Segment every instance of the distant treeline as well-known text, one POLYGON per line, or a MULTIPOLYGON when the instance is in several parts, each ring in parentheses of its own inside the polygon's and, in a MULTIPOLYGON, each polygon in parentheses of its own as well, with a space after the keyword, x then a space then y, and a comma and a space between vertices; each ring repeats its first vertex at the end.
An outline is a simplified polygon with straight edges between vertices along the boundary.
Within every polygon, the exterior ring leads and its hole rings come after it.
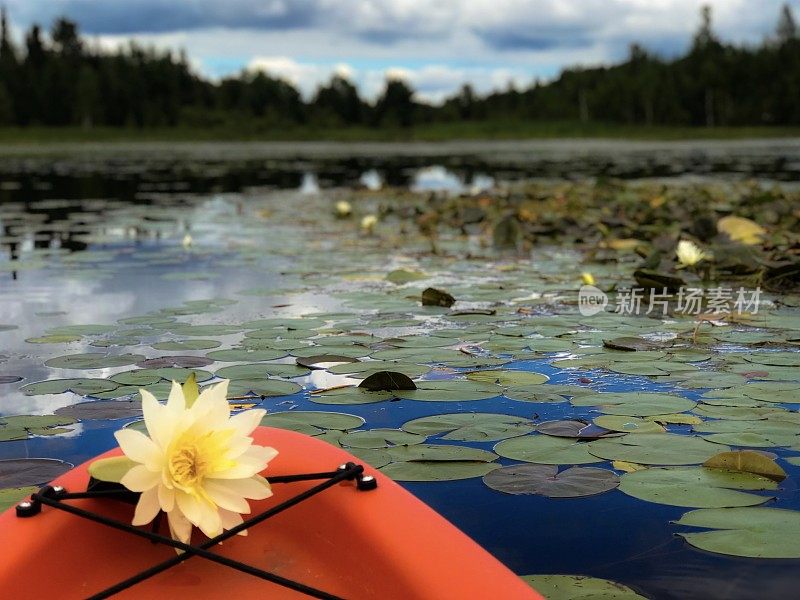
POLYGON ((755 48, 722 43, 713 32, 709 7, 702 9, 702 22, 686 55, 667 61, 634 44, 626 61, 610 67, 565 69, 555 81, 478 96, 468 84, 452 97, 437 106, 415 101, 414 90, 404 81, 388 79, 382 95, 373 103, 362 99, 352 82, 336 76, 307 102, 291 84, 262 72, 248 71, 213 83, 192 72, 185 54, 144 48, 133 43, 114 54, 93 48, 81 38, 76 24, 63 18, 56 21, 47 37, 37 25, 27 31, 23 49, 16 46, 9 36, 7 19, 3 13, 0 43, 0 126, 198 127, 348 127, 410 127, 416 124, 459 121, 524 120, 567 120, 635 125, 688 126, 800 125, 800 38, 790 6, 783 6, 774 35, 755 48))

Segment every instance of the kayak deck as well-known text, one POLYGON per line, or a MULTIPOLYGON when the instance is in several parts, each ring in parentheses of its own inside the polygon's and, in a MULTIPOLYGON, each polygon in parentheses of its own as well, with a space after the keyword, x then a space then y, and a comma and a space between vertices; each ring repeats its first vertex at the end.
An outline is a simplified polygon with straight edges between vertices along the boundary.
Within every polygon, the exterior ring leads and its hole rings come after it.
MULTIPOLYGON (((353 482, 340 483, 250 528, 247 537, 237 536, 210 549, 216 553, 343 598, 423 600, 486 598, 536 599, 541 597, 481 547, 426 505, 375 469, 365 465, 365 473, 378 479, 378 488, 359 492, 353 482)), ((33 597, 39 594, 56 594, 61 598, 86 598, 176 555, 173 549, 44 505, 40 514, 22 520, 12 510, 0 515, 0 527, 6 548, 0 571, 0 588, 7 597, 33 597)), ((186 599, 259 596, 278 599, 308 599, 307 595, 195 556, 120 593, 119 598, 157 598, 186 599)), ((363 463, 345 451, 319 440, 291 431, 261 427, 253 433, 256 443, 275 447, 280 451, 265 473, 266 477, 330 471, 349 461, 363 463)), ((134 506, 107 499, 68 500, 70 504, 129 524, 134 506)), ((253 516, 321 483, 317 480, 272 485, 274 495, 265 501, 250 501, 253 516)), ((72 492, 85 491, 89 479, 86 462, 53 482, 72 492)), ((206 539, 196 531, 192 541, 195 546, 206 539)), ((165 524, 160 533, 167 535, 165 524)))

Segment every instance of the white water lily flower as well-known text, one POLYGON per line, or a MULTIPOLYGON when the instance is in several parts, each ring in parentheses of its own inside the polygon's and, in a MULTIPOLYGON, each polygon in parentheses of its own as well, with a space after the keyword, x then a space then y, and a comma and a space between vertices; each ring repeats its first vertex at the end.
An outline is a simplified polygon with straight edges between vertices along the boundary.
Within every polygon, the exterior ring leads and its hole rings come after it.
POLYGON ((366 233, 371 234, 378 222, 378 218, 375 214, 371 214, 363 217, 361 221, 361 229, 366 233))
POLYGON ((344 200, 336 202, 335 209, 337 217, 344 218, 350 216, 352 211, 352 207, 350 203, 344 200))
POLYGON ((706 253, 701 250, 694 242, 687 240, 682 240, 678 242, 676 250, 676 255, 681 266, 690 267, 695 265, 701 261, 707 258, 706 253))
POLYGON ((243 522, 241 514, 251 512, 247 499, 261 500, 272 495, 270 484, 259 474, 278 453, 274 448, 254 445, 250 435, 267 412, 259 409, 250 410, 231 416, 227 396, 228 380, 202 390, 192 404, 178 383, 173 382, 167 403, 163 405, 149 392, 141 390, 144 419, 149 436, 130 428, 116 432, 115 436, 124 454, 136 464, 121 479, 120 483, 130 490, 141 493, 132 524, 143 525, 151 522, 162 509, 166 513, 173 538, 188 544, 193 524, 210 538, 243 522))

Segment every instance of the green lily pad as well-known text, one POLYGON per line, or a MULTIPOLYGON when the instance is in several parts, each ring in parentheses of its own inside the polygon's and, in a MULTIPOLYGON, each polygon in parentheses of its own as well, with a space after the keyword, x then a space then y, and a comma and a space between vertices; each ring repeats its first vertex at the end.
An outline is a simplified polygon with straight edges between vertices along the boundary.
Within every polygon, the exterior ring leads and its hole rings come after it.
POLYGON ((620 491, 645 501, 676 506, 700 508, 714 508, 752 506, 766 502, 773 497, 748 493, 739 490, 774 490, 778 485, 772 480, 753 474, 701 467, 666 467, 664 468, 650 468, 626 473, 621 477, 620 491))
POLYGON ((419 443, 415 444, 389 447, 387 451, 394 461, 475 461, 492 462, 499 457, 495 454, 485 450, 464 446, 419 443))
POLYGON ((310 394, 309 399, 313 402, 319 404, 344 405, 367 404, 389 400, 395 397, 392 392, 380 391, 370 391, 359 388, 355 386, 349 386, 342 388, 336 388, 318 393, 314 393, 310 394))
POLYGON ((558 437, 588 440, 598 439, 603 437, 616 436, 622 435, 620 433, 611 431, 595 424, 579 420, 556 420, 542 422, 536 426, 536 431, 543 434, 558 437))
POLYGON ((402 373, 413 379, 424 375, 431 371, 431 367, 426 365, 418 365, 413 363, 396 361, 379 361, 369 361, 350 363, 345 363, 334 365, 328 368, 327 371, 333 374, 345 374, 355 378, 359 378, 366 377, 373 373, 381 371, 394 371, 402 373))
POLYGON ((0 489, 0 513, 1 513, 17 504, 21 501, 27 498, 33 493, 38 491, 39 487, 37 486, 26 486, 24 487, 15 487, 3 489, 0 489))
POLYGON ((277 379, 265 379, 236 379, 231 381, 228 388, 228 398, 238 397, 253 394, 257 396, 268 397, 286 396, 294 394, 303 390, 302 386, 293 382, 285 381, 277 379))
POLYGON ((261 425, 296 431, 307 435, 318 436, 330 430, 334 430, 342 432, 362 426, 365 422, 363 418, 351 414, 318 411, 286 411, 267 414, 261 421, 261 425))
POLYGON ((45 365, 54 368, 87 370, 93 369, 118 367, 132 365, 146 358, 141 355, 132 354, 110 355, 99 353, 85 353, 68 355, 50 359, 45 361, 45 365))
POLYGON ((158 383, 162 378, 160 374, 156 373, 152 370, 146 369, 139 369, 119 373, 111 377, 111 380, 121 385, 143 387, 158 383))
MULTIPOLYGON (((175 381, 179 383, 184 383, 192 373, 194 374, 197 382, 203 382, 213 378, 213 374, 208 371, 200 369, 195 369, 176 367, 162 367, 164 368, 146 369, 150 374, 159 376, 167 382, 175 381)), ((146 386, 148 389, 152 386, 146 386)), ((153 384, 154 386, 161 384, 153 384)))
POLYGON ((725 447, 705 440, 701 437, 666 433, 632 433, 620 438, 603 439, 587 443, 587 452, 599 458, 609 460, 616 460, 651 465, 681 465, 700 464, 722 451, 725 447))
POLYGON ((59 408, 55 412, 56 415, 77 419, 82 421, 90 420, 118 419, 122 418, 139 417, 142 413, 142 404, 141 400, 135 399, 133 400, 116 400, 84 402, 59 408))
POLYGON ((345 447, 378 449, 415 444, 420 444, 426 441, 426 436, 410 433, 397 429, 371 429, 369 430, 357 431, 346 434, 340 440, 341 445, 345 447))
POLYGON ((550 379, 545 375, 529 371, 509 370, 488 370, 468 373, 467 377, 469 380, 496 384, 504 386, 515 386, 536 385, 544 383, 550 379))
POLYGON ((420 401, 446 401, 450 402, 484 400, 498 396, 502 394, 502 388, 492 384, 460 380, 435 380, 433 381, 417 381, 417 390, 398 390, 393 393, 399 398, 420 401))
POLYGON ((503 440, 493 447, 496 454, 506 458, 527 462, 551 465, 568 464, 584 464, 600 462, 599 458, 588 452, 588 444, 567 438, 561 438, 539 434, 535 434, 503 440))
POLYGON ((496 463, 492 463, 471 461, 467 462, 451 461, 439 461, 433 462, 414 461, 410 462, 395 462, 385 466, 380 469, 383 474, 396 481, 409 481, 426 482, 459 480, 480 477, 499 467, 496 463))
POLYGON ((517 495, 541 495, 553 498, 569 498, 590 496, 606 492, 617 487, 619 483, 619 477, 610 470, 588 467, 572 467, 559 472, 557 465, 539 464, 528 464, 524 465, 514 465, 497 469, 484 476, 483 481, 488 487, 505 493, 517 495))
POLYGON ((446 440, 479 442, 484 441, 495 441, 527 434, 534 430, 533 424, 530 420, 510 415, 487 413, 452 413, 419 418, 409 421, 402 425, 402 429, 408 432, 428 436, 432 436, 446 433, 441 438, 446 440))
POLYGON ((604 414, 640 417, 671 413, 680 413, 693 409, 697 403, 682 397, 663 393, 631 392, 622 392, 618 393, 603 393, 591 396, 574 397, 571 401, 572 405, 585 406, 597 405, 604 414))
POLYGON ((566 396, 555 391, 549 391, 545 389, 550 386, 532 386, 531 388, 523 387, 512 387, 505 390, 504 395, 510 399, 518 401, 538 403, 559 403, 569 401, 566 396))
POLYGON ((678 534, 693 546, 706 551, 733 556, 777 559, 781 558, 794 559, 800 558, 800 511, 773 508, 753 507, 740 507, 742 508, 706 509, 693 510, 683 515, 675 524, 690 527, 699 527, 710 531, 686 533, 682 531, 678 534))
POLYGON ((74 418, 56 415, 18 415, 14 416, 0 417, 0 441, 9 441, 26 439, 32 435, 57 435, 71 430, 62 428, 75 423, 74 418))
POLYGON ((380 468, 385 466, 392 462, 392 457, 388 452, 378 449, 354 448, 348 448, 348 450, 353 456, 375 468, 380 468))
POLYGON ((640 595, 630 588, 621 584, 609 580, 577 575, 528 575, 521 578, 548 600, 648 600, 645 596, 640 595))
POLYGON ((593 419, 594 423, 599 426, 614 431, 630 433, 660 433, 666 430, 658 423, 636 417, 621 416, 615 415, 602 415, 593 419))
POLYGON ((230 349, 226 350, 217 350, 207 353, 206 357, 215 361, 228 362, 253 362, 274 360, 286 356, 287 352, 281 350, 267 349, 259 350, 237 349, 230 349))
POLYGON ((69 343, 81 340, 82 336, 71 334, 53 334, 44 336, 28 338, 25 341, 29 343, 40 344, 46 344, 69 343))
POLYGON ((108 391, 113 390, 119 386, 119 383, 104 379, 82 378, 76 379, 54 379, 31 383, 21 387, 20 390, 27 395, 36 395, 59 394, 71 391, 80 395, 86 396, 108 391))
POLYGON ((152 345, 153 349, 164 351, 173 351, 204 350, 218 348, 221 344, 221 342, 213 340, 198 339, 194 340, 188 339, 190 340, 176 340, 156 343, 152 345))
POLYGON ((75 325, 65 325, 54 328, 47 331, 48 335, 76 335, 80 336, 105 334, 114 331, 115 327, 107 325, 97 324, 79 324, 75 325))
POLYGON ((252 363, 252 364, 228 366, 219 369, 215 372, 215 376, 225 379, 235 380, 240 379, 255 379, 266 378, 270 376, 292 378, 308 375, 310 371, 307 369, 293 364, 275 363, 252 363))

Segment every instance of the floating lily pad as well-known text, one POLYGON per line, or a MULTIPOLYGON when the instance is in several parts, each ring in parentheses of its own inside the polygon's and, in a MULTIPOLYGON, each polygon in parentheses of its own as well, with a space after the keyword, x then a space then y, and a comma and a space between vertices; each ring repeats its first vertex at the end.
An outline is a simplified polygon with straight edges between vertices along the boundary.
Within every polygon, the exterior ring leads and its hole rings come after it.
POLYGON ((228 398, 238 397, 253 394, 257 396, 272 397, 292 395, 303 390, 302 386, 295 383, 276 379, 265 379, 236 379, 231 381, 228 388, 228 398))
POLYGON ((111 377, 111 380, 121 385, 143 387, 158 383, 162 378, 160 374, 156 373, 152 370, 145 370, 141 369, 122 372, 111 377))
POLYGON ((521 578, 548 600, 648 600, 645 596, 640 595, 630 588, 621 584, 609 580, 577 575, 528 575, 521 578))
POLYGON ((0 488, 14 488, 46 484, 73 468, 71 464, 60 460, 44 458, 27 458, 25 459, 16 459, 0 460, 0 488))
POLYGON ((496 454, 483 450, 466 446, 431 444, 420 443, 416 444, 389 447, 387 451, 394 461, 474 461, 491 462, 499 458, 496 454))
POLYGON ((308 375, 310 370, 293 364, 273 363, 252 363, 254 364, 238 365, 220 368, 214 373, 218 377, 231 380, 242 379, 255 379, 264 378, 271 376, 291 378, 308 375))
POLYGON ((754 474, 728 471, 703 467, 666 467, 640 470, 622 475, 620 487, 621 492, 646 501, 676 506, 700 508, 712 508, 753 506, 769 501, 772 497, 749 493, 739 490, 774 490, 777 486, 774 481, 754 474))
POLYGON ((227 335, 237 333, 242 330, 237 327, 226 325, 191 325, 183 323, 175 323, 169 326, 169 331, 177 335, 193 337, 218 336, 227 335))
POLYGON ((523 435, 532 432, 534 428, 532 422, 527 419, 510 415, 487 413, 452 413, 419 418, 407 422, 402 426, 403 430, 413 433, 428 436, 443 434, 442 439, 457 441, 495 441, 523 435))
POLYGON ((60 416, 69 417, 83 421, 88 420, 94 420, 115 419, 137 417, 142 414, 142 404, 141 400, 112 400, 108 401, 94 401, 75 404, 60 408, 55 411, 55 414, 60 416))
POLYGON ((355 415, 340 413, 317 411, 286 411, 267 414, 261 421, 262 425, 295 431, 314 436, 320 435, 329 430, 344 431, 357 428, 364 424, 364 419, 355 415))
POLYGON ((705 551, 734 556, 757 558, 800 558, 800 511, 758 507, 741 507, 743 508, 709 509, 693 510, 683 515, 675 524, 683 526, 704 528, 712 531, 679 533, 689 544, 705 551))
POLYGON ((532 386, 531 388, 525 387, 512 387, 505 390, 504 395, 510 399, 524 402, 545 403, 559 403, 569 401, 566 396, 555 391, 549 392, 545 388, 549 386, 532 386))
POLYGON ((467 378, 473 381, 498 384, 505 386, 515 386, 536 385, 544 383, 549 379, 546 375, 529 371, 513 370, 490 370, 486 371, 479 371, 468 373, 467 378))
POLYGON ((719 445, 706 441, 702 437, 664 433, 632 433, 620 438, 596 440, 587 444, 587 451, 599 458, 610 460, 617 460, 652 465, 686 465, 702 463, 723 450, 719 445))
POLYGON ((327 368, 327 371, 333 374, 345 374, 355 378, 364 378, 374 373, 381 371, 390 371, 399 372, 413 379, 424 375, 431 371, 431 367, 427 365, 419 365, 407 362, 371 360, 362 362, 336 364, 327 368))
POLYGON ((229 349, 227 350, 216 350, 208 353, 206 357, 211 360, 208 364, 213 361, 232 362, 248 362, 267 361, 281 358, 287 355, 287 352, 281 350, 269 349, 254 350, 244 349, 229 349))
POLYGON ((46 344, 69 343, 78 341, 82 339, 83 336, 71 334, 52 334, 44 336, 28 338, 25 341, 29 343, 38 344, 46 344))
POLYGON ((404 269, 397 269, 390 272, 386 275, 386 279, 392 283, 399 285, 426 278, 429 276, 419 271, 404 269))
POLYGON ((557 465, 537 464, 514 465, 497 469, 484 476, 483 481, 490 488, 509 494, 530 494, 541 495, 553 498, 569 498, 591 496, 611 490, 619 485, 619 477, 611 471, 592 467, 572 467, 558 473, 557 465))
POLYGON ((0 489, 0 513, 14 506, 23 500, 29 497, 34 492, 38 491, 39 487, 37 486, 28 486, 24 487, 15 487, 4 489, 0 489))
MULTIPOLYGON (((197 382, 203 382, 212 378, 213 374, 205 370, 199 369, 194 369, 175 367, 162 367, 164 368, 150 369, 146 370, 153 375, 157 375, 168 382, 175 381, 179 383, 184 383, 192 373, 194 374, 197 382)), ((152 386, 147 386, 148 390, 152 386)), ((152 384, 156 386, 161 384, 152 384)))
POLYGON ((761 452, 746 450, 725 452, 716 455, 707 460, 703 465, 710 468, 754 474, 776 481, 781 481, 786 478, 786 473, 773 459, 761 452))
POLYGON ((647 416, 670 413, 678 413, 690 410, 696 406, 696 402, 674 395, 659 393, 635 392, 620 392, 618 393, 603 393, 592 396, 575 397, 571 400, 572 404, 578 406, 597 405, 605 414, 628 416, 647 416))
POLYGON ((79 336, 92 335, 98 335, 113 332, 115 327, 107 325, 97 324, 78 324, 76 325, 67 325, 61 326, 48 330, 48 335, 75 335, 79 336))
POLYGON ((427 401, 445 401, 449 402, 482 400, 502 395, 502 389, 497 385, 461 380, 436 380, 434 381, 417 381, 417 390, 398 390, 394 392, 397 397, 410 400, 427 401))
POLYGON ((156 350, 167 351, 175 351, 204 350, 216 348, 220 346, 221 342, 214 340, 195 339, 197 340, 178 340, 155 343, 151 346, 156 350))
POLYGON ((397 481, 412 481, 425 482, 458 480, 484 476, 489 472, 500 467, 496 463, 471 461, 467 462, 451 461, 438 461, 434 462, 415 461, 411 462, 395 462, 385 466, 380 469, 383 474, 397 481))
POLYGON ((57 435, 71 430, 62 428, 75 423, 75 418, 55 415, 19 415, 17 416, 9 416, 0 418, 0 441, 25 440, 31 435, 57 435))
POLYGON ((332 364, 341 363, 354 363, 359 362, 357 358, 347 356, 331 354, 316 354, 305 357, 300 357, 296 359, 296 364, 311 369, 323 369, 332 364))
POLYGON ((76 379, 54 379, 31 383, 21 387, 20 390, 27 395, 61 394, 70 391, 80 395, 91 395, 112 390, 118 387, 118 383, 104 379, 80 378, 76 379))
POLYGON ((110 355, 99 353, 84 353, 82 354, 74 354, 53 358, 46 361, 45 365, 54 368, 87 370, 92 369, 120 367, 135 364, 145 359, 143 355, 132 354, 110 355))
POLYGON ((312 393, 309 398, 312 402, 320 404, 344 405, 367 404, 389 400, 395 397, 392 392, 378 391, 370 391, 359 388, 355 386, 347 386, 349 387, 336 388, 318 393, 312 393))
POLYGON ((347 434, 340 439, 341 445, 346 447, 379 449, 377 448, 390 448, 394 446, 401 446, 413 444, 420 444, 426 441, 426 436, 410 433, 397 429, 369 429, 371 430, 356 431, 347 434))
POLYGON ((602 437, 616 436, 620 434, 600 426, 580 420, 558 420, 554 421, 548 421, 541 423, 536 426, 536 431, 543 434, 558 437, 591 440, 598 439, 602 437))
POLYGON ((14 375, 0 375, 0 384, 6 384, 15 383, 23 380, 23 377, 18 376, 14 375))
POLYGON ((613 431, 629 433, 660 433, 666 431, 663 427, 655 422, 634 417, 611 415, 602 415, 592 420, 596 425, 613 431))
POLYGON ((568 464, 584 464, 600 462, 599 458, 589 453, 587 443, 578 441, 539 434, 535 434, 504 440, 495 445, 494 450, 498 455, 511 459, 527 462, 551 465, 568 464))
POLYGON ((198 368, 212 364, 215 360, 204 357, 187 355, 185 356, 179 355, 165 356, 143 360, 136 363, 137 366, 143 369, 180 368, 198 368))
POLYGON ((460 351, 443 348, 393 348, 395 349, 382 350, 372 353, 370 357, 380 360, 405 360, 412 361, 416 363, 443 363, 461 360, 466 356, 460 351))
MULTIPOLYGON (((385 466, 392 462, 392 457, 388 452, 378 449, 352 448, 348 448, 349 452, 360 460, 368 464, 374 468, 380 468, 385 466)), ((338 437, 337 439, 337 446, 338 444, 338 437)))

